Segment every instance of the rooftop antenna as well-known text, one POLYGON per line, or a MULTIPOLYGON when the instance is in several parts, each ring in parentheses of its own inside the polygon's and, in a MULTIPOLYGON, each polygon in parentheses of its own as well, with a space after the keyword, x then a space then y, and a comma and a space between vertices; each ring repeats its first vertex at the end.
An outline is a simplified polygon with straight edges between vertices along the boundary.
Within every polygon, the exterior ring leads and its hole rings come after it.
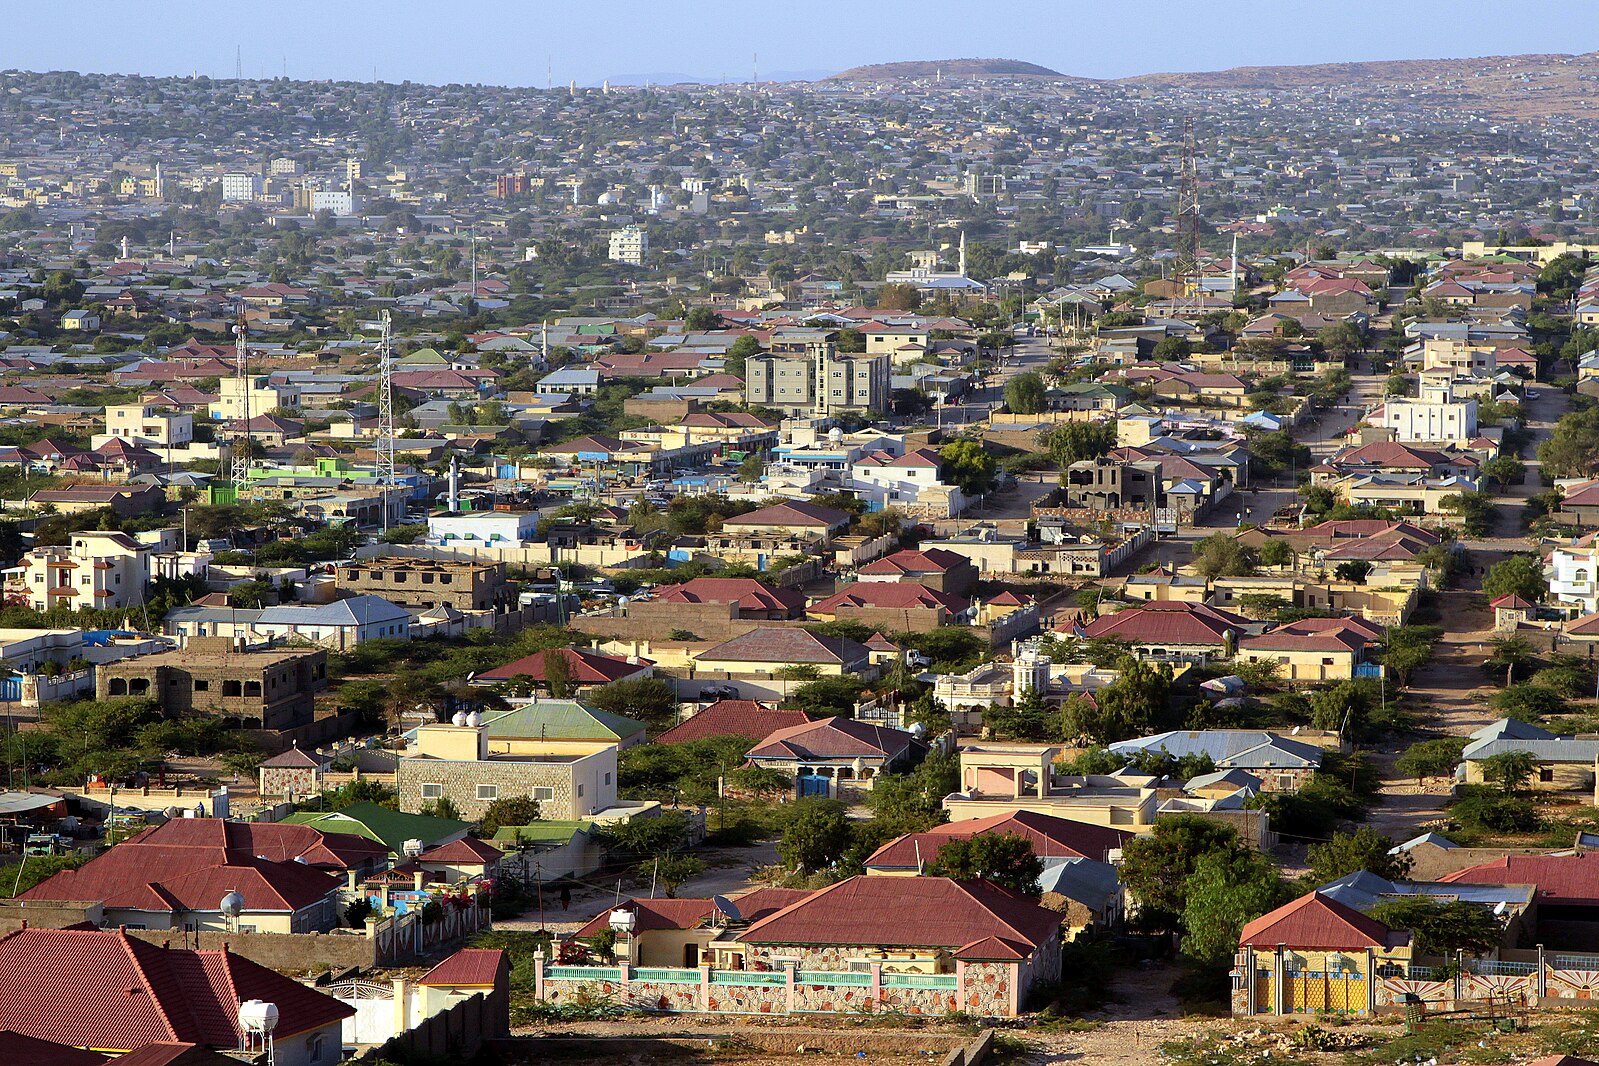
POLYGON ((236 44, 236 60, 235 77, 236 81, 242 81, 242 46, 236 44))
POLYGON ((1185 117, 1181 150, 1179 194, 1177 208, 1177 276, 1186 273, 1191 275, 1198 270, 1200 255, 1200 226, 1201 222, 1197 168, 1196 136, 1192 117, 1185 117))
POLYGON ((397 481, 395 459, 395 424, 393 394, 393 366, 391 342, 391 313, 386 308, 381 315, 382 333, 379 373, 379 396, 378 435, 376 453, 376 473, 381 495, 381 529, 388 530, 390 498, 397 481))
POLYGON ((238 428, 232 436, 232 484, 235 494, 235 502, 243 501, 246 492, 251 465, 250 414, 250 384, 247 367, 248 354, 247 339, 247 327, 242 310, 233 331, 236 339, 235 367, 235 379, 239 393, 241 417, 238 428))
POLYGON ((752 72, 752 85, 759 85, 758 60, 758 52, 753 53, 752 72))
POLYGON ((547 54, 547 68, 546 87, 547 91, 553 89, 553 66, 551 57, 547 54))

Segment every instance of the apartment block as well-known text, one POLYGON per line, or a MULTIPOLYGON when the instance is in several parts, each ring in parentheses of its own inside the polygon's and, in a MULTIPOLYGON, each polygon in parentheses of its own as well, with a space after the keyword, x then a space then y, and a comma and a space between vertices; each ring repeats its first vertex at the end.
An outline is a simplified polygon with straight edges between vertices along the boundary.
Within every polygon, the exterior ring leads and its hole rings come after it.
POLYGON ((286 649, 240 650, 229 637, 192 637, 183 649, 105 664, 96 670, 97 699, 136 695, 155 699, 169 716, 205 713, 236 720, 242 728, 283 731, 309 724, 314 720, 314 698, 328 685, 327 654, 324 650, 286 649))

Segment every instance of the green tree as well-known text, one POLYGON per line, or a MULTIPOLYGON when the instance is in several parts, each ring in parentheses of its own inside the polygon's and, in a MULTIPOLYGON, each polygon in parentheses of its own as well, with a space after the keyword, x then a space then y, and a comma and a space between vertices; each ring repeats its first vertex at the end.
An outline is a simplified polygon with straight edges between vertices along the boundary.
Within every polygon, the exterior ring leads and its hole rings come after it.
POLYGON ((1520 635, 1506 635, 1493 638, 1490 642, 1493 651, 1485 662, 1485 668, 1495 672, 1501 669, 1505 671, 1505 686, 1509 687, 1514 682, 1516 671, 1528 668, 1537 662, 1537 657, 1529 641, 1520 635))
POLYGON ((1395 761, 1395 769, 1402 774, 1415 777, 1419 783, 1426 777, 1452 778, 1466 743, 1464 738, 1439 738, 1415 743, 1406 749, 1395 761))
POLYGON ((1083 697, 1070 698, 1062 704, 1061 731, 1064 738, 1082 740, 1092 744, 1108 744, 1146 733, 1150 723, 1167 705, 1172 675, 1169 664, 1153 664, 1128 657, 1121 662, 1117 679, 1096 692, 1091 700, 1083 697))
POLYGON ((1294 560, 1294 553, 1291 547, 1285 539, 1273 537, 1260 546, 1258 550, 1258 560, 1261 566, 1287 566, 1292 564, 1294 560))
POLYGON ((1047 388, 1041 375, 1033 372, 1025 372, 1014 376, 1005 384, 1004 393, 1006 407, 1014 414, 1036 414, 1047 410, 1047 388))
POLYGON ((943 798, 959 790, 959 766, 956 757, 938 752, 931 753, 910 774, 887 774, 875 779, 866 801, 873 813, 872 819, 890 836, 926 831, 949 820, 942 805, 943 798))
POLYGON ((860 678, 850 675, 821 677, 801 684, 794 688, 786 702, 815 715, 838 717, 851 716, 866 686, 860 678))
POLYGON ((497 799, 490 803, 478 821, 478 835, 485 838, 492 837, 502 826, 526 826, 538 821, 540 816, 539 803, 527 794, 497 799))
POLYGON ((967 439, 958 439, 945 444, 938 453, 943 467, 940 472, 942 480, 956 484, 966 496, 984 495, 992 490, 996 482, 997 461, 978 441, 967 439))
POLYGON ((1501 716, 1535 724, 1545 718, 1563 715, 1569 711, 1568 702, 1557 692, 1544 686, 1527 683, 1511 684, 1493 694, 1487 701, 1501 716))
POLYGON ((1211 853, 1231 854, 1242 850, 1236 830, 1228 825, 1193 815, 1178 815, 1158 820, 1152 831, 1128 841, 1123 850, 1121 881, 1140 905, 1140 920, 1149 928, 1172 930, 1178 929, 1188 901, 1187 884, 1202 858, 1211 853))
POLYGON ((682 884, 705 872, 706 863, 695 856, 679 854, 668 854, 641 862, 634 868, 640 877, 648 877, 659 884, 667 898, 676 898, 677 891, 682 884))
POLYGON ((1483 579, 1482 591, 1491 601, 1507 595, 1517 595, 1533 603, 1541 603, 1549 591, 1542 562, 1536 555, 1519 554, 1510 556, 1493 565, 1483 579))
POLYGON ((808 797, 793 804, 777 847, 779 856, 786 868, 800 872, 814 872, 826 869, 839 861, 852 841, 843 803, 834 800, 808 797))
POLYGON ((1382 663, 1395 673, 1401 686, 1408 685, 1410 674, 1430 660, 1435 646, 1442 633, 1441 628, 1430 626, 1401 626, 1388 629, 1386 636, 1386 646, 1381 658, 1382 663))
POLYGON ((1500 945, 1503 929, 1497 916, 1489 909, 1479 904, 1461 901, 1444 902, 1424 896, 1381 903, 1371 909, 1370 916, 1392 929, 1411 931, 1415 954, 1448 957, 1459 951, 1474 956, 1486 954, 1500 945))
POLYGON ((1337 564, 1334 569, 1333 575, 1336 580, 1358 584, 1363 584, 1373 569, 1373 564, 1364 560, 1352 560, 1337 564))
POLYGON ((921 294, 913 285, 902 283, 894 283, 882 286, 878 291, 876 302, 879 308, 887 310, 908 311, 915 310, 921 306, 921 294))
POLYGON ((553 650, 543 656, 543 668, 545 687, 553 699, 570 699, 575 692, 577 686, 569 655, 563 651, 553 650))
POLYGON ((644 722, 653 729, 660 730, 675 724, 677 709, 676 693, 669 683, 657 676, 613 682, 596 689, 586 695, 584 702, 598 709, 644 722))
POLYGON ((1524 476, 1524 468, 1522 463, 1510 456, 1499 456, 1484 463, 1482 469, 1483 473, 1502 488, 1521 483, 1524 476))
POLYGON ((1117 446, 1116 428, 1114 422, 1066 422, 1038 432, 1038 443, 1043 450, 1048 453, 1058 467, 1063 469, 1076 462, 1101 457, 1117 446))
POLYGON ((1254 574, 1256 559, 1254 551, 1230 533, 1220 532, 1207 537, 1195 544, 1193 565, 1204 576, 1208 578, 1247 576, 1254 574))
POLYGON ((87 860, 85 856, 78 854, 62 855, 24 856, 15 871, 9 865, 0 871, 0 893, 9 898, 25 893, 61 871, 81 867, 87 860))
POLYGON ((1214 850, 1201 854, 1182 887, 1186 899, 1181 918, 1183 953, 1202 962, 1216 963, 1229 959, 1237 950, 1241 931, 1248 922, 1289 901, 1291 894, 1274 865, 1258 852, 1246 849, 1234 851, 1214 850))
POLYGON ((1549 438, 1538 446, 1537 455, 1542 473, 1551 478, 1588 477, 1599 465, 1599 407, 1587 407, 1567 414, 1558 421, 1549 438))
POLYGON ((1523 792, 1537 769, 1536 757, 1530 751, 1504 751, 1481 760, 1481 775, 1487 783, 1498 786, 1505 795, 1513 795, 1523 792))
POLYGON ((1039 878, 1043 872, 1043 863, 1034 852, 1031 842, 1020 835, 1009 833, 979 833, 968 838, 951 840, 939 847, 930 872, 957 879, 984 879, 1023 895, 1034 896, 1039 894, 1039 878))
POLYGON ((1365 870, 1392 882, 1404 879, 1410 871, 1412 860, 1408 853, 1390 854, 1395 842, 1368 827, 1360 827, 1352 833, 1337 832, 1328 842, 1309 845, 1306 859, 1310 878, 1317 884, 1324 884, 1354 872, 1365 870))

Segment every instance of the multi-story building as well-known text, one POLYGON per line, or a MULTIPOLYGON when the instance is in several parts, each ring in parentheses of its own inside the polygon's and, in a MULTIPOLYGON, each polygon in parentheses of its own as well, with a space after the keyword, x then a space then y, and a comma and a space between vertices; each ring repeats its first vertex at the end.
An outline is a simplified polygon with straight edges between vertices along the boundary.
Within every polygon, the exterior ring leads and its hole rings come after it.
POLYGON ((278 157, 271 160, 269 164, 269 174, 276 176, 296 175, 301 173, 301 165, 298 160, 292 157, 278 157))
POLYGON ((791 414, 810 413, 821 415, 851 411, 886 411, 891 397, 890 360, 887 354, 839 354, 829 342, 810 344, 804 354, 774 354, 747 360, 745 394, 747 404, 766 406, 791 414))
POLYGON ((392 557, 350 561, 337 567, 337 583, 340 589, 355 594, 371 594, 408 607, 421 608, 447 606, 464 611, 488 611, 508 608, 516 600, 516 586, 506 579, 505 563, 430 559, 426 558, 392 557))
POLYGON ((235 376, 222 376, 219 382, 218 400, 210 406, 211 417, 219 421, 232 421, 245 418, 245 398, 248 393, 248 413, 251 418, 279 409, 292 409, 300 406, 300 385, 289 383, 273 383, 268 377, 252 375, 244 379, 243 383, 235 376))
POLYGON ((80 531, 73 534, 68 544, 36 548, 24 555, 17 566, 7 570, 7 598, 41 611, 59 605, 115 609, 143 604, 152 572, 152 559, 159 551, 177 549, 175 529, 132 535, 118 531, 80 531))
POLYGON ((310 724, 314 719, 314 695, 328 686, 326 650, 276 649, 239 650, 229 637, 191 637, 183 649, 105 664, 96 670, 97 699, 139 695, 156 700, 167 714, 175 716, 204 713, 238 721, 243 728, 285 731, 310 724))
POLYGON ((606 744, 594 750, 575 751, 563 743, 550 744, 547 750, 524 750, 516 754, 490 753, 487 726, 467 723, 460 715, 454 723, 423 725, 416 730, 415 747, 396 763, 396 783, 401 810, 412 813, 447 798, 462 818, 477 820, 495 800, 526 795, 540 803, 540 819, 566 820, 590 817, 616 805, 617 744, 606 744))
POLYGON ((1477 433, 1477 401, 1472 399, 1444 402, 1389 398, 1383 404, 1380 418, 1374 420, 1377 425, 1394 430, 1394 439, 1405 442, 1470 441, 1477 433))
POLYGON ((192 415, 173 408, 152 404, 107 405, 105 409, 106 437, 152 448, 183 447, 193 440, 192 415))
POLYGON ((326 210, 337 216, 349 216, 357 214, 364 205, 361 198, 348 189, 318 189, 311 192, 309 207, 313 213, 326 210))
POLYGON ((253 202, 262 192, 262 180, 259 174, 245 172, 224 173, 221 179, 221 198, 223 202, 253 202))
POLYGON ((522 174, 503 174, 496 177, 496 198, 504 200, 527 195, 529 187, 528 175, 522 174))
POLYGON ((1585 538, 1583 542, 1556 548, 1551 554, 1546 572, 1551 596, 1559 606, 1576 614, 1583 615, 1599 612, 1599 550, 1585 538))
POLYGON ((640 226, 627 226, 609 234, 609 260, 642 266, 647 258, 649 248, 648 233, 640 226))

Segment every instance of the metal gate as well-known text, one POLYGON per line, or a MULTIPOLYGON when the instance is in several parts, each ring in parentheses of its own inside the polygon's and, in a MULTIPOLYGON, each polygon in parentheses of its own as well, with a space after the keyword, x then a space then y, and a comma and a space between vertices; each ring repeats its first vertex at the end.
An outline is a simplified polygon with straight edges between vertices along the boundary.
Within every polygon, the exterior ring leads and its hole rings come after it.
POLYGON ((798 794, 800 798, 811 796, 828 796, 830 791, 829 787, 830 781, 826 776, 818 774, 802 774, 797 776, 798 794))
POLYGON ((364 981, 354 980, 333 984, 327 988, 326 992, 357 1011, 354 1016, 345 1018, 342 1023, 341 1039, 346 1046, 357 1044, 382 1044, 398 1034, 395 1015, 394 993, 393 986, 364 981))
POLYGON ((21 697, 21 677, 12 677, 0 678, 0 701, 11 702, 19 701, 21 697))
POLYGON ((1320 1012, 1363 1013, 1367 1010, 1367 986, 1362 975, 1357 973, 1317 971, 1299 971, 1286 974, 1284 989, 1284 1013, 1316 1013, 1320 1012))

